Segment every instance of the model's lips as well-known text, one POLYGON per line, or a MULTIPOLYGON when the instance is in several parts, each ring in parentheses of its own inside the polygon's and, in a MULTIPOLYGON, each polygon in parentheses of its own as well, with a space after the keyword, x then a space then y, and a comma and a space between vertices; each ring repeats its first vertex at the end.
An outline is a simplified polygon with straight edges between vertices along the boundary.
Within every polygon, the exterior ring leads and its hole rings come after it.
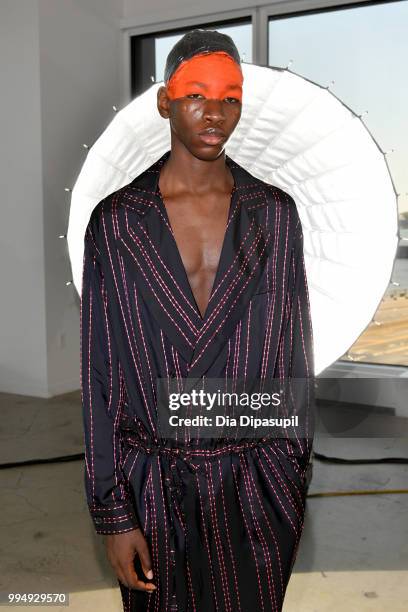
POLYGON ((209 145, 217 145, 226 139, 226 135, 223 131, 216 128, 209 128, 198 133, 198 135, 203 142, 209 145))

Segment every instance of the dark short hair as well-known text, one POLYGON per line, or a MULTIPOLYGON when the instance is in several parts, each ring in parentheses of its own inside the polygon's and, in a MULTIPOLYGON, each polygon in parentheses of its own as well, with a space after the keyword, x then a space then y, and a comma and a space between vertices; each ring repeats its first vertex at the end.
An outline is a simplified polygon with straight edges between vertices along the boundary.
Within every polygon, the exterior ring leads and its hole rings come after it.
POLYGON ((184 61, 193 57, 198 54, 222 51, 230 55, 235 62, 239 65, 241 64, 240 56, 237 48, 231 37, 215 30, 195 29, 186 33, 173 47, 167 56, 164 74, 164 80, 166 84, 180 64, 184 61))

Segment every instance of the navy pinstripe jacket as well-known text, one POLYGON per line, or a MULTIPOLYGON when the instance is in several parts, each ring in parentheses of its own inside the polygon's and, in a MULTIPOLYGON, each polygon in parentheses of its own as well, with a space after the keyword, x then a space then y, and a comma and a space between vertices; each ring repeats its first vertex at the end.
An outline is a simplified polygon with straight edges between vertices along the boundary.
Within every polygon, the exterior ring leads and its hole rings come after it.
POLYGON ((157 437, 156 378, 177 377, 251 378, 313 377, 312 331, 306 274, 304 264, 302 227, 294 199, 282 189, 259 180, 226 156, 234 181, 227 227, 211 296, 204 318, 198 310, 158 186, 160 170, 169 152, 127 185, 103 199, 94 209, 86 231, 81 304, 81 384, 86 451, 85 480, 87 500, 97 534, 119 533, 141 527, 150 545, 159 589, 151 595, 140 593, 134 597, 160 598, 160 610, 168 610, 172 570, 167 551, 174 549, 177 561, 174 571, 179 572, 178 601, 181 610, 246 610, 242 602, 263 604, 263 610, 280 609, 303 524, 304 496, 304 474, 311 448, 308 439, 281 440, 239 449, 215 442, 200 447, 186 457, 164 449, 157 437), (253 577, 254 592, 249 600, 247 591, 253 577), (238 582, 233 584, 234 571, 238 582))

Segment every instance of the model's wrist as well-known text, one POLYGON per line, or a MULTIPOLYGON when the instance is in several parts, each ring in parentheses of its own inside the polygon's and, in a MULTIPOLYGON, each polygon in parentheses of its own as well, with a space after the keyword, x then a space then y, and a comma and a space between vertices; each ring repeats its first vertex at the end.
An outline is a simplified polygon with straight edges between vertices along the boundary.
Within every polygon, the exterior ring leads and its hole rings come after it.
POLYGON ((114 502, 116 503, 100 505, 92 504, 89 509, 94 526, 97 533, 107 534, 122 533, 138 528, 138 521, 132 505, 128 502, 114 502))

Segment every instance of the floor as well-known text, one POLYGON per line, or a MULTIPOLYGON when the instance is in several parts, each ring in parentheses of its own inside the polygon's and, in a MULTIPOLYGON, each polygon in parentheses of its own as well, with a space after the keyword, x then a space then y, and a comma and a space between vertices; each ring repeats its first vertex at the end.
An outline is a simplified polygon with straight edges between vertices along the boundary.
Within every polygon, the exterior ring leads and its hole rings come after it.
POLYGON ((390 283, 386 294, 382 299, 372 320, 350 349, 349 354, 354 361, 394 365, 408 365, 408 291, 406 284, 408 265, 408 258, 402 258, 397 260, 402 282, 402 287, 396 288, 390 283))
MULTIPOLYGON (((408 610, 408 495, 404 493, 312 497, 318 493, 408 489, 408 464, 387 463, 351 465, 327 462, 315 456, 307 504, 304 530, 298 555, 285 599, 284 612, 369 612, 385 611, 400 612, 408 610)), ((2 530, 0 544, 0 592, 31 592, 69 592, 70 612, 85 612, 99 608, 105 612, 122 611, 119 590, 105 555, 103 537, 95 534, 85 504, 83 488, 83 461, 73 461, 0 468, 0 483, 2 494, 2 530)), ((83 453, 82 419, 79 393, 75 392, 48 400, 0 394, 1 425, 0 430, 0 467, 15 462, 83 453)), ((408 438, 328 438, 315 435, 314 451, 325 456, 360 459, 391 457, 408 457, 408 438)), ((59 605, 50 609, 63 611, 67 607, 59 605)), ((50 610, 49 606, 35 606, 40 610, 50 610)))

